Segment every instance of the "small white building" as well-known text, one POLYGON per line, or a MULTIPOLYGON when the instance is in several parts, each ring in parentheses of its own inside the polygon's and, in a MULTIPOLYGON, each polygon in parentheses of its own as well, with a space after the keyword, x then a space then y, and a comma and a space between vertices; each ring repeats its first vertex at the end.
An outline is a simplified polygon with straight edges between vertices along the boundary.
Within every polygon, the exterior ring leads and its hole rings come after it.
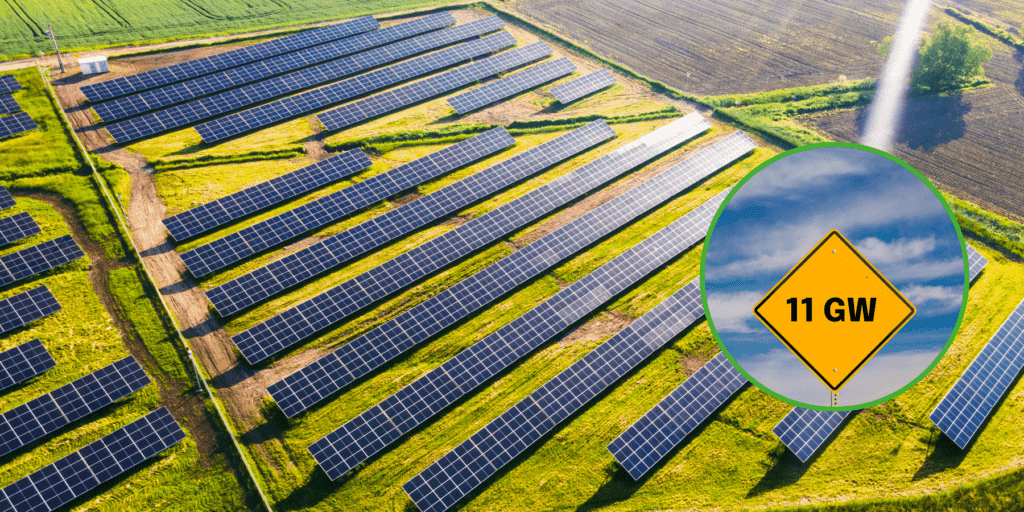
POLYGON ((80 66, 82 73, 85 75, 101 73, 105 73, 109 71, 106 55, 94 57, 80 58, 76 60, 80 66))

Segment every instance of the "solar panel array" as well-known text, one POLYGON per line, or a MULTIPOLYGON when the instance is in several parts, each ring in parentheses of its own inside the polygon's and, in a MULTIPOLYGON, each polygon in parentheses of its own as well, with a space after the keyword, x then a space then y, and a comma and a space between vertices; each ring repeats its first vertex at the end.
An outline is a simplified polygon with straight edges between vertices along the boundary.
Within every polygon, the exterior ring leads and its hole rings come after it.
POLYGON ((929 416, 933 423, 963 450, 977 434, 986 419, 1015 380, 1024 365, 1024 300, 1012 312, 929 416))
POLYGON ((28 212, 22 212, 15 215, 0 219, 0 245, 4 245, 40 233, 41 229, 28 212))
POLYGON ((25 112, 21 112, 14 114, 0 117, 0 138, 2 138, 35 129, 38 127, 34 120, 25 112))
POLYGON ((54 313, 60 310, 61 306, 46 286, 40 286, 0 301, 0 333, 7 332, 54 313))
POLYGON ((8 94, 21 89, 22 87, 21 85, 13 75, 2 75, 0 78, 0 94, 8 94))
MULTIPOLYGON (((504 129, 499 127, 455 144, 317 200, 325 211, 331 212, 331 220, 344 216, 404 190, 511 146, 515 141, 504 129)), ((322 250, 314 260, 301 255, 291 256, 262 267, 243 277, 226 283, 207 292, 207 297, 221 315, 230 315, 252 305, 269 296, 308 279, 338 264, 340 260, 333 253, 322 250)))
POLYGON ((0 456, 6 455, 36 440, 107 406, 141 389, 150 383, 149 378, 135 359, 129 356, 0 415, 0 456))
MULTIPOLYGON (((805 462, 820 449, 845 418, 849 412, 817 411, 796 407, 787 414, 776 426, 773 431, 783 442, 801 461, 805 462)), ((967 245, 969 268, 969 281, 973 282, 981 272, 987 263, 986 259, 971 246, 967 245)))
POLYGON ((567 287, 546 301, 496 331, 311 445, 308 450, 330 479, 336 479, 377 452, 485 382, 556 335, 585 317, 607 301, 654 271, 704 237, 714 215, 726 194, 721 193, 674 222, 567 287))
POLYGON ((10 95, 0 95, 0 114, 7 114, 17 112, 21 110, 20 106, 14 98, 10 95))
POLYGON ((379 28, 380 24, 369 15, 337 24, 313 29, 296 34, 253 45, 136 74, 81 87, 80 89, 90 102, 96 102, 189 79, 218 71, 350 36, 379 28))
POLYGON ((384 93, 357 101, 317 115, 317 119, 329 130, 334 131, 402 108, 461 87, 491 76, 549 56, 553 52, 544 42, 538 42, 505 52, 384 93))
POLYGON ((603 68, 597 71, 554 87, 550 91, 560 103, 567 104, 578 99, 611 85, 615 84, 617 80, 608 69, 603 68))
POLYGON ((27 342, 0 353, 0 390, 8 388, 40 374, 51 368, 55 367, 56 363, 38 338, 27 342))
POLYGON ((257 81, 273 76, 330 60, 450 25, 457 21, 450 13, 443 12, 314 47, 290 53, 212 74, 94 105, 93 108, 102 120, 107 122, 128 117, 257 81))
POLYGON ((575 71, 576 67, 567 57, 561 58, 535 66, 450 98, 446 101, 460 114, 463 114, 530 89, 539 85, 567 75, 575 71))
MULTIPOLYGON (((238 88, 108 126, 108 130, 118 143, 133 140, 211 118, 274 98, 312 87, 362 71, 500 29, 504 24, 499 18, 493 16, 389 45, 238 88)), ((213 142, 328 106, 362 94, 370 92, 473 58, 516 44, 513 36, 503 32, 486 38, 423 56, 255 108, 202 124, 196 128, 206 143, 213 142)))
POLYGON ((745 378, 736 370, 724 354, 719 353, 687 379, 653 408, 608 445, 608 449, 634 480, 638 480, 645 474, 747 382, 745 378))
POLYGON ((422 512, 440 512, 449 508, 585 405, 685 329, 704 316, 698 280, 694 280, 553 378, 404 484, 403 489, 422 512))
MULTIPOLYGON (((631 221, 756 146, 750 138, 741 132, 737 132, 694 156, 597 208, 395 317, 269 387, 268 391, 286 416, 292 417, 339 390, 347 384, 422 342, 578 251, 631 221), (346 361, 364 361, 359 365, 345 364, 346 361)), ((704 120, 708 129, 711 124, 704 120)))
POLYGON ((164 219, 163 223, 174 239, 178 241, 185 240, 235 220, 341 179, 369 167, 372 163, 362 151, 354 149, 319 162, 309 165, 259 184, 164 219))
MULTIPOLYGON (((583 193, 589 185, 577 171, 555 181, 556 185, 547 185, 516 199, 481 217, 473 220, 349 281, 331 289, 233 337, 233 341, 250 363, 258 362, 353 313, 373 301, 396 291, 406 284, 478 248, 553 207, 557 197, 543 197, 546 191, 564 185, 563 192, 583 193)), ((596 121, 586 126, 531 149, 411 204, 419 204, 405 211, 398 219, 407 214, 455 209, 507 186, 578 153, 583 149, 615 135, 603 121, 596 121)), ((381 216, 361 225, 367 228, 347 231, 350 242, 342 247, 358 247, 370 243, 377 244, 406 232, 401 223, 390 224, 381 216)))
POLYGON ((70 262, 82 257, 85 254, 70 235, 65 235, 58 238, 0 257, 0 286, 4 286, 70 262))
POLYGON ((46 512, 55 510, 147 460, 185 438, 184 432, 164 406, 136 421, 29 475, 0 490, 0 509, 18 512, 46 512))
POLYGON ((0 186, 0 209, 7 209, 13 207, 16 203, 14 198, 6 187, 0 186))

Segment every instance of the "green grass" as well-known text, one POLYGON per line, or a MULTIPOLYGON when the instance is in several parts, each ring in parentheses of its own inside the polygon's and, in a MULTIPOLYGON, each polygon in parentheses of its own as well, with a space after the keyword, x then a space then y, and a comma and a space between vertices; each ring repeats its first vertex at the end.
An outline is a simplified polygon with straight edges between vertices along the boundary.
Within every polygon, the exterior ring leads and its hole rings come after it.
POLYGON ((22 108, 37 124, 39 128, 0 140, 0 181, 21 177, 39 176, 61 172, 77 171, 82 165, 82 161, 77 156, 68 133, 43 83, 37 67, 29 67, 24 69, 2 73, 0 75, 14 75, 23 88, 14 92, 13 96, 22 108))
POLYGON ((380 0, 370 3, 348 0, 329 2, 306 0, 283 2, 271 0, 197 0, 182 2, 171 0, 157 0, 141 3, 124 0, 93 0, 63 4, 58 8, 44 0, 22 0, 4 5, 0 19, 0 47, 5 58, 19 57, 42 51, 53 52, 52 43, 44 34, 47 22, 52 23, 63 53, 116 46, 205 37, 217 35, 248 32, 425 6, 450 3, 446 1, 425 2, 417 0, 380 0))

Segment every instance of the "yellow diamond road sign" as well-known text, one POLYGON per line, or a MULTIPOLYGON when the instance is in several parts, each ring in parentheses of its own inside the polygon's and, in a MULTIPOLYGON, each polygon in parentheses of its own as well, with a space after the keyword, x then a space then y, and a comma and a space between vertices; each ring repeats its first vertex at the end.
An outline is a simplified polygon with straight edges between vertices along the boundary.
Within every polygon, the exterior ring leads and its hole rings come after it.
POLYGON ((916 311, 915 307, 836 230, 832 230, 755 306, 754 313, 795 355, 833 391, 837 391, 913 317, 916 311))

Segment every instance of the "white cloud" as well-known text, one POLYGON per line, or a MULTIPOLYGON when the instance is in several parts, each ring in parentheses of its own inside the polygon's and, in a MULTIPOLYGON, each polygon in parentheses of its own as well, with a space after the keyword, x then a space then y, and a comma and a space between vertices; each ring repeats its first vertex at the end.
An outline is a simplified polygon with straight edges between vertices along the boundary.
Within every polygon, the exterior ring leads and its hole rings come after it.
POLYGON ((963 288, 959 286, 922 286, 913 284, 900 291, 920 312, 926 312, 928 316, 936 315, 958 310, 961 306, 963 295, 963 288))
POLYGON ((710 292, 707 296, 710 315, 718 332, 741 333, 749 333, 760 332, 751 326, 749 322, 758 322, 752 312, 753 308, 762 297, 762 293, 747 291, 739 292, 710 292))
POLYGON ((765 171, 754 176, 743 186, 744 198, 777 197, 784 196, 793 191, 799 191, 802 195, 809 189, 830 187, 838 179, 850 176, 864 175, 875 171, 865 165, 865 160, 851 158, 849 152, 845 150, 836 151, 820 151, 797 154, 774 163, 765 171))
POLYGON ((876 237, 869 237, 861 240, 855 244, 859 251, 871 262, 876 265, 893 263, 921 258, 935 249, 936 243, 934 235, 927 238, 918 238, 910 239, 902 238, 888 242, 883 241, 876 237))

